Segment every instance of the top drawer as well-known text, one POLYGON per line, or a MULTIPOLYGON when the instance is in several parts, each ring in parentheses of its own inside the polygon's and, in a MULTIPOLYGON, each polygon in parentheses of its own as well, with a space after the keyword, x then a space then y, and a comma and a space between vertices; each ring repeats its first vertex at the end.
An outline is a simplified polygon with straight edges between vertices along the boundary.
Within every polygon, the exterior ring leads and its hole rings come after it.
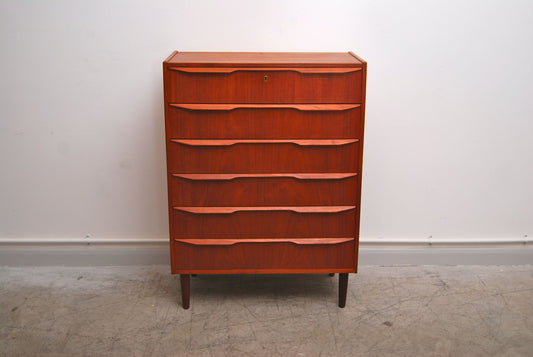
POLYGON ((241 68, 213 67, 182 67, 169 65, 166 69, 165 78, 165 91, 167 95, 166 100, 171 103, 337 103, 360 103, 362 99, 362 72, 361 68, 241 68))

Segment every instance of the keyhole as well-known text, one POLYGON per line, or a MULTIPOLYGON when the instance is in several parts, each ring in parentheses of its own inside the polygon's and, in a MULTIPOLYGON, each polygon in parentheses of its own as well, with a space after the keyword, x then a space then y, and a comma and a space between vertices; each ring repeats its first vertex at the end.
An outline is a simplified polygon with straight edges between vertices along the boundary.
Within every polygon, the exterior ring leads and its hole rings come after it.
POLYGON ((264 77, 264 81, 267 82, 268 81, 268 77, 266 74, 264 77))

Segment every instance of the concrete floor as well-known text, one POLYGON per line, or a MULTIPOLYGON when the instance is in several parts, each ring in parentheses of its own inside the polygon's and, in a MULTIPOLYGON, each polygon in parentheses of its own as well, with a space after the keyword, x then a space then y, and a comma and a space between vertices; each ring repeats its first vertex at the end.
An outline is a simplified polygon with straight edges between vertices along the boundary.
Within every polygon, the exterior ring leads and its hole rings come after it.
POLYGON ((182 310, 180 301, 179 277, 170 275, 168 266, 89 267, 0 268, 0 355, 5 356, 225 356, 533 356, 533 265, 521 266, 457 266, 360 267, 360 274, 350 276, 347 305, 344 310, 337 307, 337 275, 333 278, 323 275, 301 275, 199 276, 191 280, 191 310, 182 310))

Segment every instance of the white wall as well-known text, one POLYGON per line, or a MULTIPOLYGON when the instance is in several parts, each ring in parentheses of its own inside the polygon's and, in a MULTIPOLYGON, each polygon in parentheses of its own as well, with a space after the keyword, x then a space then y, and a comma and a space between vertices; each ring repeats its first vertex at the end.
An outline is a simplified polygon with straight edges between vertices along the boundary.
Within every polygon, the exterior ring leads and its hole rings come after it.
POLYGON ((229 1, 77 0, 3 0, 0 5, 0 238, 100 237, 167 238, 167 226, 162 81, 162 62, 173 50, 264 51, 353 51, 369 61, 362 222, 362 237, 373 238, 459 237, 518 237, 533 232, 533 45, 533 2, 472 0, 434 1, 348 1, 235 0, 229 1))

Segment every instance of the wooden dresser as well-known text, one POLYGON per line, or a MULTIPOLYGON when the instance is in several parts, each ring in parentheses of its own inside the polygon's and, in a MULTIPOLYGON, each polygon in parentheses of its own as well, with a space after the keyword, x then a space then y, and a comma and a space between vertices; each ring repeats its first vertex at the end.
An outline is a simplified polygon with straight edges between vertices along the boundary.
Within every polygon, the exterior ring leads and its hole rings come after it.
POLYGON ((180 274, 183 308, 189 308, 190 274, 306 273, 339 274, 339 307, 345 307, 348 275, 357 271, 366 74, 366 62, 352 53, 237 53, 175 52, 163 63, 171 262, 171 273, 180 274))

